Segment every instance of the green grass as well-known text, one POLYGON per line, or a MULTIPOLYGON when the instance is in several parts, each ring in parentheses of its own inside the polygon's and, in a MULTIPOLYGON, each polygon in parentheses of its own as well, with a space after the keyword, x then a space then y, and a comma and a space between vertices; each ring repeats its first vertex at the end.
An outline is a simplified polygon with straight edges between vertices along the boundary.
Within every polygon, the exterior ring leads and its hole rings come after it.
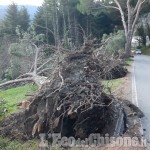
POLYGON ((11 140, 8 138, 0 136, 0 149, 3 150, 37 150, 38 148, 38 146, 39 142, 35 140, 30 140, 25 143, 22 142, 17 140, 11 140))
MULTIPOLYGON (((25 142, 24 142, 17 140, 10 140, 10 139, 6 137, 0 136, 0 150, 39 150, 39 145, 41 141, 42 140, 38 139, 29 140, 25 142)), ((54 147, 53 150, 63 150, 63 148, 54 147)), ((48 149, 50 149, 50 142, 49 145, 48 149)), ((75 148, 74 150, 78 149, 79 148, 75 148)))
POLYGON ((22 101, 26 99, 28 97, 24 96, 28 93, 31 93, 36 91, 37 90, 37 86, 35 85, 29 84, 27 85, 21 86, 14 88, 9 89, 2 91, 0 91, 0 99, 4 99, 6 101, 6 105, 8 110, 8 113, 6 115, 12 114, 13 113, 17 111, 17 107, 16 105, 17 103, 22 101))
POLYGON ((130 56, 130 58, 126 58, 125 61, 125 63, 129 66, 131 66, 133 62, 133 60, 130 56))
POLYGON ((110 94, 109 88, 110 90, 111 88, 111 92, 113 92, 120 88, 123 84, 124 82, 124 78, 118 78, 120 79, 106 80, 102 80, 102 83, 105 87, 104 92, 108 94, 110 94))
POLYGON ((3 150, 23 150, 23 146, 22 145, 19 141, 15 140, 11 141, 7 138, 5 138, 1 136, 0 137, 0 149, 3 150))
POLYGON ((146 46, 148 47, 144 47, 140 50, 142 50, 142 54, 146 55, 150 55, 150 46, 146 46))

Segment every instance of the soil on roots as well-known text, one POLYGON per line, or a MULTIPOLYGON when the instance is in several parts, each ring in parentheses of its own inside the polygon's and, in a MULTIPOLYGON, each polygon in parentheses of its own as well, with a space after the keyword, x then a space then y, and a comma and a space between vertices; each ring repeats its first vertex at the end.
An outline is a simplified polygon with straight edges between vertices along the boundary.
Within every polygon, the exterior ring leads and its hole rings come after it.
MULTIPOLYGON (((99 133, 104 136, 107 132, 111 136, 116 136, 125 132, 125 123, 126 117, 124 113, 123 107, 117 99, 111 95, 104 94, 104 88, 100 81, 104 68, 100 59, 94 56, 91 50, 84 51, 77 52, 67 55, 64 61, 58 64, 58 68, 56 68, 51 77, 45 85, 43 85, 41 89, 33 99, 29 107, 29 109, 24 112, 10 116, 9 119, 7 118, 1 122, 0 129, 0 134, 9 136, 15 138, 24 139, 28 139, 39 135, 39 133, 60 133, 64 136, 72 136, 83 139, 87 137, 92 133, 99 133)), ((115 70, 111 71, 115 74, 115 70)))

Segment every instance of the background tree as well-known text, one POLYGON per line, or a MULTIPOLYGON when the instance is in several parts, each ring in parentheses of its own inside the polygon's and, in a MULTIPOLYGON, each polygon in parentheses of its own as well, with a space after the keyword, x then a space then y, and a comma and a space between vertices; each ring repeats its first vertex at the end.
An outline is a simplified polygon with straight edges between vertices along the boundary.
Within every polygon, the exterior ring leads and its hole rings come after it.
MULTIPOLYGON (((25 7, 21 7, 19 10, 18 7, 15 3, 11 3, 13 4, 9 5, 6 11, 6 15, 3 20, 0 21, 0 65, 1 63, 0 72, 0 79, 8 79, 13 78, 8 75, 12 74, 10 72, 11 61, 10 48, 12 43, 17 43, 19 39, 16 33, 16 29, 18 25, 19 25, 22 30, 26 31, 30 24, 29 15, 26 8, 25 7)), ((16 61, 19 66, 19 61, 16 60, 16 61)), ((18 70, 16 72, 20 70, 18 68, 18 70)), ((19 49, 16 50, 19 51, 19 49)), ((19 73, 21 73, 20 71, 19 73)), ((17 67, 16 68, 17 70, 17 67)))
POLYGON ((21 8, 18 12, 18 25, 20 25, 22 29, 22 30, 27 31, 27 30, 29 26, 30 21, 30 17, 26 8, 24 6, 22 7, 21 8))
POLYGON ((126 40, 125 48, 125 52, 127 57, 130 56, 131 52, 131 43, 133 35, 135 30, 135 26, 137 22, 140 12, 144 3, 146 3, 146 0, 127 0, 126 3, 124 1, 120 0, 115 0, 111 1, 102 1, 104 2, 108 2, 106 7, 106 3, 102 3, 100 0, 99 2, 101 5, 107 8, 114 8, 118 10, 119 10, 121 17, 122 23, 124 28, 126 40), (127 13, 127 17, 126 15, 127 13))
POLYGON ((146 24, 147 30, 146 28, 147 35, 149 38, 150 40, 150 23, 147 22, 146 24))
POLYGON ((12 4, 8 6, 4 20, 5 30, 6 33, 14 35, 15 33, 16 35, 16 28, 18 24, 18 9, 16 4, 14 3, 12 3, 12 4))
POLYGON ((25 7, 21 7, 20 10, 19 10, 17 5, 15 3, 11 3, 13 4, 9 5, 6 11, 6 14, 4 20, 3 18, 4 27, 3 32, 8 34, 15 35, 16 35, 16 28, 19 24, 23 30, 26 31, 27 31, 28 26, 29 28, 30 19, 29 19, 30 17, 28 13, 26 8, 25 7))
POLYGON ((146 29, 143 24, 143 23, 137 27, 136 32, 137 35, 140 36, 141 40, 139 42, 144 46, 146 46, 146 35, 147 37, 146 29))
POLYGON ((35 16, 33 23, 35 25, 35 29, 37 33, 41 33, 46 34, 47 43, 55 43, 53 44, 58 45, 59 37, 59 28, 58 9, 57 5, 58 5, 57 1, 51 0, 45 0, 42 6, 40 7, 39 8, 36 15, 35 16))
POLYGON ((113 14, 112 11, 110 11, 95 9, 90 10, 89 7, 96 7, 95 3, 91 0, 83 1, 85 0, 58 0, 57 2, 52 0, 45 0, 44 4, 40 7, 39 8, 35 17, 33 23, 35 26, 36 32, 46 34, 47 43, 52 43, 50 44, 56 43, 53 41, 59 41, 65 44, 63 45, 74 49, 73 47, 78 47, 82 45, 85 36, 97 37, 98 39, 102 38, 103 34, 106 33, 108 34, 113 31, 116 26, 120 27, 121 22, 118 18, 119 14, 116 10, 113 14))
POLYGON ((103 41, 107 40, 105 47, 105 50, 108 52, 106 53, 113 54, 119 55, 120 52, 120 54, 123 53, 124 46, 125 42, 125 38, 124 31, 122 30, 120 30, 115 33, 107 35, 105 33, 103 36, 103 41))
POLYGON ((105 9, 105 8, 100 6, 98 1, 90 0, 80 0, 80 2, 77 6, 78 10, 85 15, 86 14, 90 20, 89 22, 91 22, 91 33, 92 35, 98 37, 96 38, 100 38, 104 35, 102 34, 108 34, 112 32, 117 29, 122 29, 121 22, 119 18, 120 15, 119 15, 118 11, 117 11, 113 9, 105 9))

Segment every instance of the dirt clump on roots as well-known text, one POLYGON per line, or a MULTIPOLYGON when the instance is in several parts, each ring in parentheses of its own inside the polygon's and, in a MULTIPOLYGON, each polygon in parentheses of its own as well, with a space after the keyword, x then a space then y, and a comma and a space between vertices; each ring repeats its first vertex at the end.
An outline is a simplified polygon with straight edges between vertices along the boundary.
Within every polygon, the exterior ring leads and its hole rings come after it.
POLYGON ((81 51, 72 53, 66 55, 64 61, 58 63, 58 67, 54 71, 50 78, 47 82, 33 98, 28 110, 26 110, 20 113, 14 114, 0 122, 0 134, 13 138, 17 138, 25 140, 35 137, 39 135, 39 133, 61 133, 62 136, 71 136, 83 139, 87 137, 92 133, 99 133, 104 136, 107 132, 111 136, 117 136, 124 133, 126 129, 126 116, 122 105, 114 96, 106 94, 104 91, 104 86, 101 84, 100 79, 103 75, 105 65, 101 61, 100 57, 96 57, 93 53, 92 49, 88 50, 84 49, 81 51))
POLYGON ((124 65, 124 64, 123 60, 118 58, 112 57, 105 55, 99 55, 100 64, 104 67, 102 67, 101 75, 101 79, 109 80, 116 79, 120 78, 125 77, 128 72, 124 65), (108 58, 109 57, 111 58, 108 58))

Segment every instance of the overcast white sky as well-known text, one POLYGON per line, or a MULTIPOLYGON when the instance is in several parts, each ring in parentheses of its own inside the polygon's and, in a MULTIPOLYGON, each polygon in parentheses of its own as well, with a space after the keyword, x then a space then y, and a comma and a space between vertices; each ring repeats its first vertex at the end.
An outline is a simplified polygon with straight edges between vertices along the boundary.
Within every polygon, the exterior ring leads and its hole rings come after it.
POLYGON ((0 0, 0 5, 8 5, 12 3, 13 2, 19 5, 35 5, 40 6, 44 0, 0 0))

